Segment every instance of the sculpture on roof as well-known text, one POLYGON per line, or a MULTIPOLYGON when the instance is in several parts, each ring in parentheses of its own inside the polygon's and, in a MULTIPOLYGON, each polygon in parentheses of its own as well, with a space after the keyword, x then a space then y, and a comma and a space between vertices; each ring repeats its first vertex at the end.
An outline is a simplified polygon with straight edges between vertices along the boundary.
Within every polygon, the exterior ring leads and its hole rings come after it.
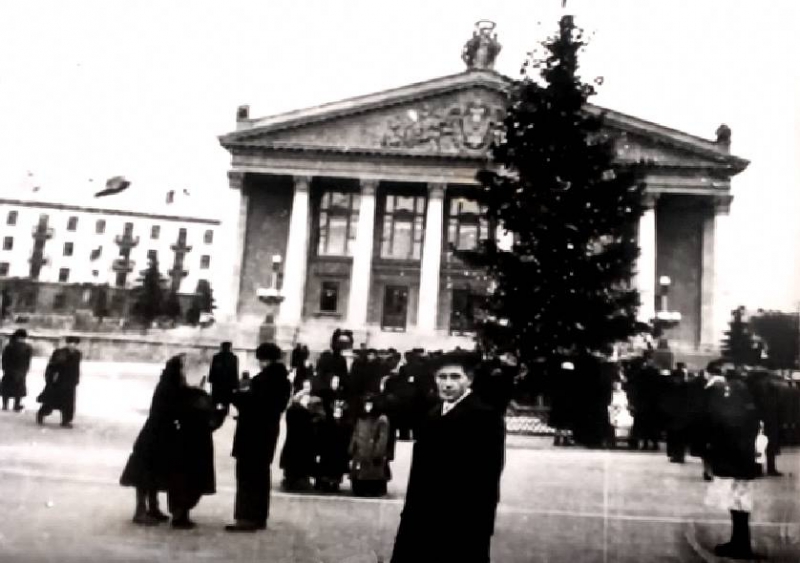
POLYGON ((466 43, 462 51, 462 60, 467 64, 468 70, 492 70, 497 56, 502 48, 497 39, 497 33, 492 33, 496 25, 494 22, 487 20, 481 20, 476 23, 472 38, 466 43))

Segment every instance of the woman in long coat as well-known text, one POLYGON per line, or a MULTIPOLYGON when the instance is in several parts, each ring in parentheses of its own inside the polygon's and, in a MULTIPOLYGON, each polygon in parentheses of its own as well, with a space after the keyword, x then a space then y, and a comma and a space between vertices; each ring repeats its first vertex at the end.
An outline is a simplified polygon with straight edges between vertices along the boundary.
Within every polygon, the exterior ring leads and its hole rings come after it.
POLYGON ((320 398, 310 396, 311 382, 305 380, 303 388, 296 392, 286 412, 286 437, 280 459, 280 467, 284 473, 284 478, 282 484, 283 489, 289 491, 305 491, 311 488, 310 479, 314 472, 316 453, 315 423, 320 413, 324 416, 320 398))
POLYGON ((367 395, 364 399, 360 414, 357 419, 349 448, 351 463, 350 479, 352 486, 352 491, 355 496, 381 496, 387 493, 387 483, 390 477, 388 461, 388 454, 389 432, 390 426, 388 417, 382 413, 381 402, 376 400, 375 396, 367 395))
POLYGON ((2 364, 3 376, 0 382, 0 395, 2 395, 2 409, 7 411, 9 399, 14 398, 14 412, 20 412, 23 408, 20 400, 27 395, 26 379, 30 366, 32 354, 32 347, 26 342, 27 332, 23 329, 18 329, 12 335, 2 354, 2 364))
POLYGON ((175 422, 178 416, 180 391, 186 384, 182 358, 176 355, 167 362, 154 392, 148 417, 133 446, 133 450, 120 478, 120 485, 136 487, 136 507, 133 519, 134 524, 153 525, 169 519, 160 510, 157 496, 158 492, 165 492, 168 487, 170 467, 170 457, 178 437, 175 422))

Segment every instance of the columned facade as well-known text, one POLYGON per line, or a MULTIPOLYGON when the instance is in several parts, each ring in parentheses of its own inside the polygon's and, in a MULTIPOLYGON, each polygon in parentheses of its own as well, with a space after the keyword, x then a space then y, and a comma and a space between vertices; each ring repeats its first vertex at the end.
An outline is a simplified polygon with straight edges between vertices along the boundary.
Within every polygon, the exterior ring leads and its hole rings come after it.
POLYGON ((350 293, 348 304, 347 322, 351 326, 362 326, 366 325, 369 297, 373 250, 376 202, 377 180, 361 180, 360 203, 351 278, 350 293))
POLYGON ((637 262, 635 284, 640 294, 639 321, 644 322, 650 322, 655 316, 656 285, 657 281, 656 276, 657 247, 656 228, 656 207, 658 199, 658 194, 646 193, 644 197, 644 211, 639 221, 638 234, 638 240, 640 252, 637 262))
POLYGON ((417 325, 420 332, 435 332, 438 309, 438 304, 443 222, 443 205, 445 188, 444 184, 433 183, 428 185, 428 196, 425 226, 424 245, 422 253, 422 265, 420 281, 419 306, 417 317, 417 325))
POLYGON ((300 323, 302 316, 303 297, 305 290, 309 229, 309 191, 311 180, 310 176, 294 176, 294 189, 286 250, 283 278, 283 289, 284 300, 280 309, 279 324, 294 326, 300 323))

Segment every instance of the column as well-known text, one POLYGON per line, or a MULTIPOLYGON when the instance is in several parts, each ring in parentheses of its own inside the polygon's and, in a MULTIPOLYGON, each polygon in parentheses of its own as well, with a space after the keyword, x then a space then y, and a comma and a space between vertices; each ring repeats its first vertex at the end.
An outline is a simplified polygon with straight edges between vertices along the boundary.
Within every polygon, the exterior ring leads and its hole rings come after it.
POLYGON ((245 192, 244 187, 245 172, 232 170, 228 172, 229 187, 235 191, 235 201, 233 201, 235 222, 231 234, 233 238, 234 249, 231 257, 230 280, 228 303, 224 305, 223 315, 229 320, 235 321, 238 313, 238 306, 244 263, 244 259, 247 225, 247 219, 249 207, 249 194, 245 192))
MULTIPOLYGON (((730 241, 730 207, 733 196, 726 194, 714 198, 714 215, 708 219, 713 226, 711 242, 713 253, 708 265, 703 264, 703 271, 702 288, 706 287, 706 275, 711 276, 708 284, 711 301, 707 307, 705 290, 703 294, 701 325, 701 343, 719 347, 730 318, 730 312, 737 304, 731 302, 729 282, 730 276, 726 266, 730 254, 727 246, 730 241)), ((706 230, 704 226, 704 260, 706 249, 705 242, 706 230)))
POLYGON ((306 271, 308 248, 309 190, 311 178, 306 176, 294 176, 294 192, 284 267, 284 273, 282 291, 284 298, 279 311, 279 324, 294 326, 300 324, 306 281, 306 271))
POLYGON ((636 267, 635 285, 640 293, 641 304, 638 317, 641 322, 648 322, 655 317, 656 260, 656 216, 655 212, 658 194, 646 194, 643 201, 645 208, 644 212, 639 221, 638 240, 640 251, 636 267))
POLYGON ((423 332, 435 332, 438 313, 439 284, 443 223, 443 205, 445 184, 428 184, 428 197, 423 250, 422 256, 417 323, 418 329, 423 332))
POLYGON ((367 313, 370 290, 370 275, 372 262, 375 213, 375 196, 378 180, 362 180, 357 228, 357 235, 354 248, 350 290, 349 294, 347 318, 348 325, 352 328, 364 326, 367 320, 367 313))

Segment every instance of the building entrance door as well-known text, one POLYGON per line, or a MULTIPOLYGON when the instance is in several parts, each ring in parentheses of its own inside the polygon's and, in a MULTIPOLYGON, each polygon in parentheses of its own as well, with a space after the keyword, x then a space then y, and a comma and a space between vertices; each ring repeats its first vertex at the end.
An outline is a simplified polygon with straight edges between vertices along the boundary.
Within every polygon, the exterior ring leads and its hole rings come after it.
POLYGON ((385 289, 382 322, 382 329, 393 331, 405 331, 406 327, 408 302, 408 286, 386 286, 385 289))

